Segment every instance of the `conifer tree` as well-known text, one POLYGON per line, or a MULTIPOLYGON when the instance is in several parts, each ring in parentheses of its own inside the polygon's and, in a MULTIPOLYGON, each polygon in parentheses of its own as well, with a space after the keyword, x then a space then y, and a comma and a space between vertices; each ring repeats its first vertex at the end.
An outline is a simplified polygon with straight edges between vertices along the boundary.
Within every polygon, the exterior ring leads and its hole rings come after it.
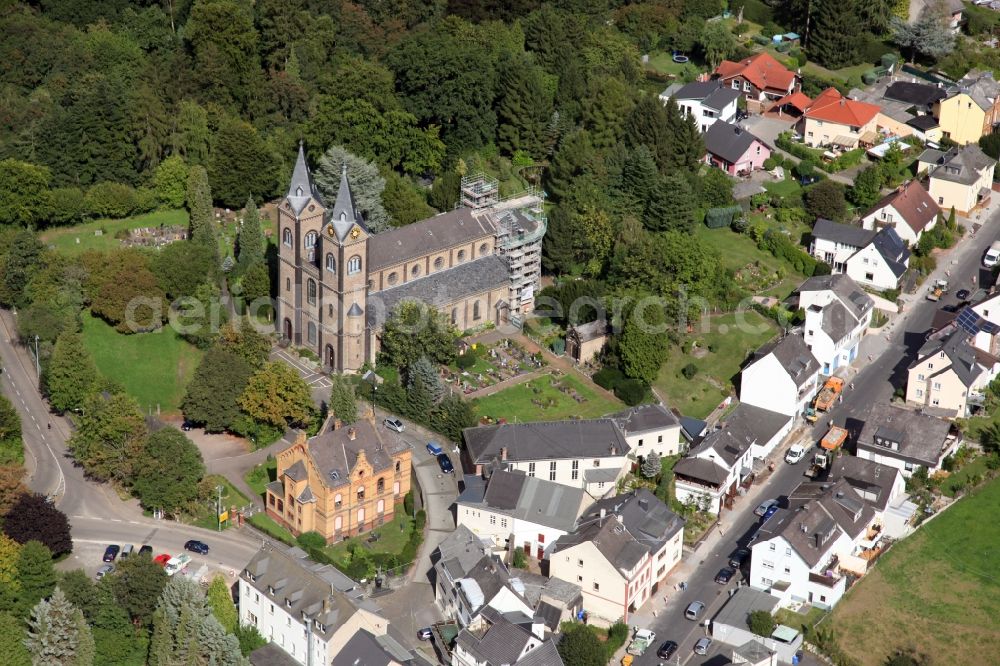
POLYGON ((265 255, 265 239, 261 228, 259 211, 252 198, 248 198, 238 237, 238 250, 237 257, 241 272, 245 272, 250 267, 264 261, 265 255))
POLYGON ((57 338, 44 378, 45 385, 51 407, 57 412, 61 413, 72 409, 78 409, 93 389, 97 379, 97 370, 90 354, 84 346, 82 336, 75 331, 66 331, 57 338))
POLYGON ((644 211, 656 189, 659 181, 657 168, 650 149, 645 145, 639 145, 631 153, 625 162, 622 174, 622 189, 629 203, 630 207, 640 213, 644 211))
POLYGON ((93 637, 81 611, 68 601, 62 591, 57 586, 49 600, 40 600, 32 609, 28 633, 25 644, 32 658, 33 663, 48 666, 92 666, 95 652, 93 637))
POLYGON ((811 14, 813 18, 808 47, 809 58, 832 70, 855 64, 858 54, 858 20, 854 3, 837 0, 819 0, 818 5, 813 7, 811 14))
POLYGON ((189 214, 189 240, 214 248, 218 259, 218 244, 216 239, 215 224, 213 213, 211 190, 209 186, 207 173, 204 168, 199 165, 190 167, 187 188, 187 203, 189 214))
POLYGON ((498 129, 498 141, 500 148, 512 154, 517 151, 524 151, 533 157, 540 158, 544 153, 546 126, 552 112, 552 104, 551 97, 545 89, 540 70, 532 65, 524 59, 516 59, 509 63, 501 75, 497 115, 499 124, 498 129))
POLYGON ((38 602, 51 594, 56 585, 56 576, 52 561, 51 552, 41 543, 37 541, 29 541, 23 545, 19 554, 17 568, 20 587, 17 593, 17 611, 22 617, 26 617, 31 610, 38 602))
POLYGON ((343 376, 334 374, 330 377, 332 385, 330 392, 330 410, 342 423, 349 424, 357 420, 358 407, 355 392, 349 380, 343 376))
POLYGON ((425 356, 421 356, 408 367, 408 385, 411 389, 418 376, 434 403, 438 402, 442 397, 444 390, 438 371, 429 359, 425 356))
POLYGON ((664 168, 669 162, 671 139, 671 131, 669 126, 667 109, 657 95, 644 95, 625 119, 624 128, 624 135, 626 146, 633 149, 641 145, 646 146, 651 152, 659 168, 664 168))
POLYGON ((411 418, 423 418, 430 413, 433 406, 433 398, 431 393, 420 374, 415 374, 410 380, 406 397, 407 415, 411 418))
POLYGON ((643 219, 644 226, 651 231, 666 231, 671 230, 686 231, 690 230, 694 222, 697 205, 697 197, 688 178, 683 172, 674 171, 659 179, 648 202, 643 219))
POLYGON ((682 116, 679 108, 672 98, 666 105, 670 135, 669 150, 660 168, 667 169, 683 169, 694 171, 705 152, 704 143, 693 118, 682 116))

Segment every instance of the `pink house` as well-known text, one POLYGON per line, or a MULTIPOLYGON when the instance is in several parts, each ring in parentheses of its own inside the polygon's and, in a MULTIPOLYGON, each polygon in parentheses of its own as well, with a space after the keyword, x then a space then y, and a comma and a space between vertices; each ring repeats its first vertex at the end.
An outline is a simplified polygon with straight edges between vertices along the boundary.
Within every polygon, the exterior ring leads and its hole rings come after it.
POLYGON ((705 159, 706 163, 726 171, 730 176, 738 176, 763 167, 763 163, 772 153, 771 147, 746 130, 726 122, 718 121, 711 126, 703 136, 707 152, 705 159))

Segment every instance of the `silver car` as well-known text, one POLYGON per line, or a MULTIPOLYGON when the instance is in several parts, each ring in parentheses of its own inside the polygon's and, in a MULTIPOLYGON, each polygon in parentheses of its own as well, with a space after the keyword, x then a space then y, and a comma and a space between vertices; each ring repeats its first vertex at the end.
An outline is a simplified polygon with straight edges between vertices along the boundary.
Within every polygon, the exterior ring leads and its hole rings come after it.
POLYGON ((690 620, 694 621, 698 619, 704 610, 705 604, 700 601, 694 601, 689 604, 685 611, 685 617, 690 620))
POLYGON ((96 579, 99 580, 115 571, 115 566, 112 564, 105 564, 98 569, 96 573, 96 579))
POLYGON ((712 639, 705 637, 701 637, 696 643, 694 647, 694 653, 700 655, 706 655, 712 643, 712 639))
POLYGON ((405 427, 402 421, 398 419, 394 418, 386 418, 383 423, 385 427, 398 433, 402 433, 405 429, 405 427))

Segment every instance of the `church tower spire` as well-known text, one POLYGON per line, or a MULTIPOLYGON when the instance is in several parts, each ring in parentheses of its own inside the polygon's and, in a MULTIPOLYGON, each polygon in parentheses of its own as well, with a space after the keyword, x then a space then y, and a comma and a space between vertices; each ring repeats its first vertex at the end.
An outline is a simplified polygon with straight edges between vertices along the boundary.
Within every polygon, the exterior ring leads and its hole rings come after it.
POLYGON ((314 184, 311 173, 306 161, 303 143, 300 141, 298 154, 286 198, 293 208, 296 214, 299 214, 311 198, 321 205, 323 203, 318 191, 314 184))
POLYGON ((343 240, 355 224, 366 230, 362 217, 356 207, 347 174, 347 167, 346 162, 342 168, 342 174, 335 202, 330 213, 330 220, 336 232, 338 239, 343 240))

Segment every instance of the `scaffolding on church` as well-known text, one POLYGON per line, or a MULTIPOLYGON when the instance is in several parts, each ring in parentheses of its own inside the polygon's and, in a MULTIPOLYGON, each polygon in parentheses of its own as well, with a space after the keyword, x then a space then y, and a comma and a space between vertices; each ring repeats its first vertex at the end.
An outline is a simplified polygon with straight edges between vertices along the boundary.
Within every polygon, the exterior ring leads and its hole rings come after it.
POLYGON ((498 180, 483 173, 478 173, 470 175, 463 176, 461 180, 461 202, 463 206, 476 210, 488 207, 497 203, 499 199, 499 184, 498 180))

